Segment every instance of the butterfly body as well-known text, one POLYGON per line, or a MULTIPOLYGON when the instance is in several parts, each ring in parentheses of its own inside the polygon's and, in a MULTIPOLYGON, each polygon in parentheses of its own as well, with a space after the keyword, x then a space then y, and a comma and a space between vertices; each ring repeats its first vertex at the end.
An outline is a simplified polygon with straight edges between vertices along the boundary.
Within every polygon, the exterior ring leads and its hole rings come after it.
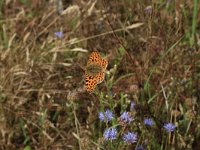
POLYGON ((102 58, 101 57, 97 51, 93 51, 95 52, 92 52, 87 63, 86 69, 85 72, 85 83, 86 91, 90 93, 92 93, 94 90, 97 84, 99 84, 104 80, 105 72, 106 68, 108 63, 107 60, 106 60, 102 58))
POLYGON ((87 66, 86 69, 86 73, 89 75, 93 75, 93 76, 98 73, 103 71, 101 67, 97 65, 96 65, 91 64, 87 66))

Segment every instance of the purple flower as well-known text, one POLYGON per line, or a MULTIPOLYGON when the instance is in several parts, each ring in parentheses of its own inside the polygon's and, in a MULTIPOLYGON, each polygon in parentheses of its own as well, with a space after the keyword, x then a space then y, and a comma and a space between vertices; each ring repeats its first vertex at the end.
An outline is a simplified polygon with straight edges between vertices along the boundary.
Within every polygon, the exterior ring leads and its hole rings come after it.
POLYGON ((105 140, 108 141, 108 140, 112 141, 112 140, 116 139, 117 131, 115 128, 109 128, 107 129, 106 129, 103 135, 105 140))
POLYGON ((152 6, 147 6, 144 10, 145 13, 148 14, 152 14, 153 8, 152 10, 152 6))
POLYGON ((124 142, 125 142, 129 144, 131 144, 137 142, 137 134, 136 134, 133 132, 128 132, 128 133, 123 135, 123 138, 124 142))
POLYGON ((99 116, 100 121, 104 121, 105 117, 102 111, 101 113, 100 111, 99 116))
POLYGON ((128 114, 129 113, 125 111, 125 113, 124 111, 120 117, 120 121, 124 123, 130 124, 133 120, 133 118, 128 114))
POLYGON ((130 106, 130 110, 133 110, 135 106, 135 102, 132 101, 130 106))
POLYGON ((111 121, 114 117, 114 116, 112 112, 113 111, 111 111, 107 109, 105 112, 101 112, 99 113, 99 117, 100 121, 104 121, 107 122, 111 121))
POLYGON ((63 38, 63 32, 61 31, 57 32, 55 32, 54 35, 59 38, 61 38, 59 39, 63 38))
POLYGON ((175 125, 171 123, 168 123, 164 125, 165 130, 169 133, 169 132, 173 132, 176 127, 175 125))
POLYGON ((145 118, 144 120, 144 124, 151 127, 154 123, 152 119, 150 118, 145 118))
POLYGON ((111 121, 114 117, 112 116, 114 116, 112 112, 113 111, 107 110, 106 109, 105 114, 107 121, 111 121))

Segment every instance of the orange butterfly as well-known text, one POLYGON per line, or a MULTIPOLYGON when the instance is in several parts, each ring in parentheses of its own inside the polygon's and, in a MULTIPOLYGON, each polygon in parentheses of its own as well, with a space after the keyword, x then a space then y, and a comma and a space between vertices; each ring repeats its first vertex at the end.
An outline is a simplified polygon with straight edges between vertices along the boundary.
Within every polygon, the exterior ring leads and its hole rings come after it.
POLYGON ((97 84, 99 84, 104 80, 105 72, 106 69, 108 64, 108 61, 102 58, 101 58, 100 54, 96 51, 93 51, 90 56, 86 66, 85 73, 85 84, 86 90, 87 92, 92 93, 94 90, 97 84))

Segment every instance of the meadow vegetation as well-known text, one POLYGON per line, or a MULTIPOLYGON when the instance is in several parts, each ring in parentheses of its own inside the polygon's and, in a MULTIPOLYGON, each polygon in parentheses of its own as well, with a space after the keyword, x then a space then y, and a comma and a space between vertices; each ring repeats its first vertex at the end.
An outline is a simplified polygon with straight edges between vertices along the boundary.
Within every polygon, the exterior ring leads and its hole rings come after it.
POLYGON ((26 150, 91 150, 101 149, 108 150, 121 150, 125 149, 146 150, 200 150, 200 36, 200 0, 78 0, 0 0, 0 150, 7 150, 21 149, 26 150), (108 61, 104 82, 98 85, 93 93, 86 92, 84 78, 85 66, 90 55, 96 49, 100 55, 108 61))

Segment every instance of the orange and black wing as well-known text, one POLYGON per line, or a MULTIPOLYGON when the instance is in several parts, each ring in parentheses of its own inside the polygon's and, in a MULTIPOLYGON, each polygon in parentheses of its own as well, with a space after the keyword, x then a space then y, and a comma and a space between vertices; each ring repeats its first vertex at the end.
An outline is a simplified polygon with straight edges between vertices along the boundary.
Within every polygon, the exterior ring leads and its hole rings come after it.
POLYGON ((98 83, 96 78, 94 77, 96 76, 90 76, 92 75, 85 74, 85 87, 87 92, 92 93, 93 92, 95 88, 98 83))

